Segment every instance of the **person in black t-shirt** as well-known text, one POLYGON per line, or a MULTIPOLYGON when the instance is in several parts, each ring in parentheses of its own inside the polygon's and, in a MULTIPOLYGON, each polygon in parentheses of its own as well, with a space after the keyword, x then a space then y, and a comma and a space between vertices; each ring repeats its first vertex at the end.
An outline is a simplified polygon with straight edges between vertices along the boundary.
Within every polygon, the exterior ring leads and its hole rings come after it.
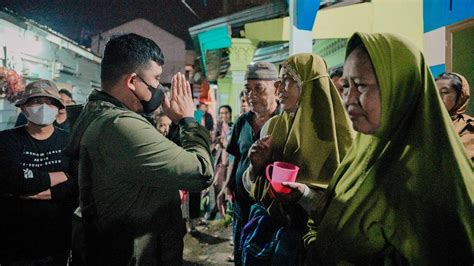
POLYGON ((65 131, 58 128, 53 125, 59 110, 65 108, 60 99, 56 85, 52 81, 40 80, 27 85, 23 96, 17 103, 28 120, 26 125, 0 132, 0 207, 3 217, 0 221, 0 265, 66 265, 70 247, 71 223, 72 213, 77 201, 77 183, 72 162, 63 154, 63 150, 68 142, 70 136, 65 131))

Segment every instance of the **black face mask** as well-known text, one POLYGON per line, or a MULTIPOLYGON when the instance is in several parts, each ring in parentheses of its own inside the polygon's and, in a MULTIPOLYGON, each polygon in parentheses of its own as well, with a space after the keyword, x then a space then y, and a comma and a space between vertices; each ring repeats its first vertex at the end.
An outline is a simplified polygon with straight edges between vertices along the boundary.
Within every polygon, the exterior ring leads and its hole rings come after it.
POLYGON ((153 87, 146 82, 141 77, 137 75, 144 84, 147 85, 149 91, 151 92, 152 96, 149 101, 143 101, 142 99, 141 103, 143 108, 143 113, 148 114, 153 112, 162 105, 163 102, 165 97, 164 91, 164 87, 161 84, 156 88, 153 87))

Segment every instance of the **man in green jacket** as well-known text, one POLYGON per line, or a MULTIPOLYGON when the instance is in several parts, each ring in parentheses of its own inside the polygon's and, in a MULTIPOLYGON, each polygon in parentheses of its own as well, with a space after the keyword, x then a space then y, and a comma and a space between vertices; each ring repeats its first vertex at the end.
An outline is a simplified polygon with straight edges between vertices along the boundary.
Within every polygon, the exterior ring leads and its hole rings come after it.
POLYGON ((93 91, 73 130, 70 151, 80 160, 79 173, 80 206, 85 228, 86 265, 182 265, 183 239, 185 228, 181 215, 179 190, 200 191, 211 185, 213 172, 210 148, 210 136, 206 129, 193 120, 194 108, 190 86, 183 75, 179 73, 174 76, 171 91, 171 97, 165 99, 163 91, 159 85, 164 57, 159 47, 153 41, 135 34, 127 34, 110 40, 106 46, 101 67, 102 89, 93 91), (179 124, 181 148, 161 135, 141 114, 151 112, 158 108, 163 102, 164 113, 174 122, 179 124))

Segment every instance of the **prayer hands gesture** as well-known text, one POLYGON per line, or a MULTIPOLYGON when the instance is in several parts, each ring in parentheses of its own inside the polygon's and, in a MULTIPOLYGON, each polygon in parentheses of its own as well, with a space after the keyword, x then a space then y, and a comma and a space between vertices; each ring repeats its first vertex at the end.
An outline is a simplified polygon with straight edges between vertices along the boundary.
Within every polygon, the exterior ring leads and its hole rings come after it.
POLYGON ((171 90, 171 94, 170 98, 166 97, 163 104, 163 111, 173 122, 178 123, 182 118, 189 117, 194 117, 194 113, 195 109, 190 85, 186 79, 184 75, 179 72, 173 76, 172 81, 171 90))

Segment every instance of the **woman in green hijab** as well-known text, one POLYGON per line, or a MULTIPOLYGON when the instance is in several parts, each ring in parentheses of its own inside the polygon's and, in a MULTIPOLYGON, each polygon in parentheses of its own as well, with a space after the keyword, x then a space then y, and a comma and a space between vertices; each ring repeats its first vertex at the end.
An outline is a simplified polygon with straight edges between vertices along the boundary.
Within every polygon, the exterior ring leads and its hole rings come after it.
POLYGON ((356 33, 349 39, 342 82, 344 86, 343 101, 355 130, 359 132, 350 150, 333 177, 327 193, 311 216, 315 222, 309 223, 311 230, 304 240, 310 255, 309 264, 337 264, 345 262, 368 265, 398 264, 427 265, 472 265, 474 250, 474 184, 473 165, 464 152, 463 147, 439 96, 432 76, 424 60, 422 53, 406 40, 398 36, 390 34, 372 34, 356 33))
POLYGON ((244 177, 244 182, 249 181, 246 186, 251 186, 251 196, 258 202, 268 209, 271 216, 281 225, 289 227, 293 235, 303 246, 302 237, 307 231, 307 215, 328 184, 332 176, 352 143, 352 132, 349 120, 344 110, 341 99, 336 88, 329 78, 324 60, 320 56, 304 53, 289 57, 287 61, 282 64, 278 85, 278 94, 283 113, 270 119, 262 131, 261 136, 269 135, 254 143, 250 151, 251 166, 244 177), (268 180, 263 176, 265 166, 274 161, 281 161, 297 165, 300 169, 295 182, 282 184, 292 190, 289 194, 273 192, 275 197, 270 196, 268 180))

